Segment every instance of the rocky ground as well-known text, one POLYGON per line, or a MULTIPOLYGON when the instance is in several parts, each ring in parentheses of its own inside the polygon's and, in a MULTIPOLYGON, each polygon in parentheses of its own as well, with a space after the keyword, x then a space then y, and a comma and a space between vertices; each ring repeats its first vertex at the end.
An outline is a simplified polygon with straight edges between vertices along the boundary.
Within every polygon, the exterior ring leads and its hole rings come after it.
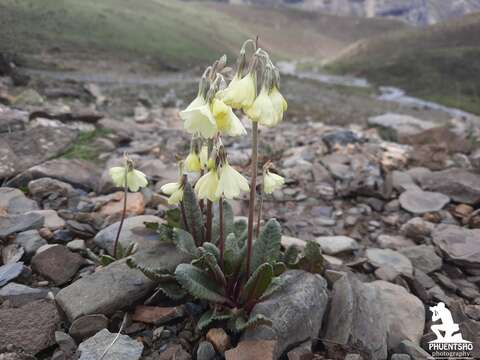
MULTIPOLYGON (((284 227, 283 245, 304 246, 307 239, 320 243, 328 266, 323 276, 295 271, 285 273, 286 286, 252 311, 270 315, 274 327, 251 330, 238 339, 228 335, 220 327, 201 334, 194 330, 201 306, 195 303, 175 303, 152 295, 155 284, 121 261, 102 268, 94 263, 92 254, 106 253, 114 240, 122 206, 123 194, 113 187, 106 170, 120 163, 125 150, 150 180, 149 188, 127 195, 128 216, 120 239, 124 244, 135 240, 139 245, 139 256, 148 257, 157 237, 143 226, 144 222, 161 222, 168 203, 159 192, 161 184, 176 180, 175 154, 185 155, 189 141, 178 117, 179 101, 172 92, 156 99, 134 89, 106 92, 94 83, 53 80, 15 87, 8 76, 0 79, 0 288, 0 360, 61 359, 98 360, 120 328, 124 314, 128 312, 126 328, 104 360, 273 359, 282 355, 290 360, 311 359, 426 359, 425 344, 436 337, 430 332, 431 314, 429 307, 441 301, 448 305, 465 338, 476 343, 480 352, 480 124, 476 118, 450 120, 448 125, 392 113, 370 117, 363 125, 335 126, 296 117, 296 121, 286 121, 273 130, 261 130, 261 158, 273 160, 277 169, 286 179, 286 187, 265 199, 265 217, 277 217, 284 227)), ((227 142, 230 163, 246 171, 249 163, 249 139, 227 142)), ((160 256, 168 267, 182 261, 182 255, 169 248, 160 256)), ((233 203, 237 216, 246 216, 246 197, 233 203)))

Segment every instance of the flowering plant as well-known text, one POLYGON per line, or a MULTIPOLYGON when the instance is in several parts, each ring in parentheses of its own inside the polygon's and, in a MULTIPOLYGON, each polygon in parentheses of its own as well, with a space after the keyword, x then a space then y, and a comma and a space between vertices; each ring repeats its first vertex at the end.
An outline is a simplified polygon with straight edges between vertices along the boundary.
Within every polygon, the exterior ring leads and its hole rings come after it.
MULTIPOLYGON (((322 259, 318 245, 308 244, 302 257, 294 247, 281 254, 281 226, 275 219, 269 219, 261 229, 262 200, 258 202, 257 219, 255 219, 258 158, 259 125, 273 127, 280 123, 288 105, 279 90, 279 73, 266 51, 258 47, 256 41, 248 40, 242 46, 235 75, 228 85, 225 76, 226 57, 224 56, 207 68, 201 77, 197 96, 180 114, 185 130, 192 135, 190 153, 179 165, 179 176, 176 182, 163 185, 160 190, 168 197, 168 204, 179 206, 166 212, 167 223, 155 226, 162 240, 173 242, 183 253, 188 254, 192 261, 178 265, 174 273, 159 271, 151 264, 145 264, 133 255, 129 263, 160 282, 159 291, 176 300, 188 295, 208 301, 210 307, 199 320, 198 328, 205 328, 215 321, 226 321, 231 331, 239 331, 259 323, 267 323, 268 319, 261 316, 247 318, 254 305, 270 294, 282 284, 279 275, 289 267, 321 272, 322 259), (250 182, 228 162, 228 152, 222 141, 222 136, 247 136, 247 131, 235 111, 242 112, 251 122, 252 149, 250 182), (248 221, 234 218, 232 209, 227 200, 238 198, 242 192, 249 192, 249 204, 248 221), (253 52, 247 57, 247 46, 252 46, 253 52)), ((260 195, 269 194, 282 187, 285 179, 271 171, 273 163, 267 162, 263 167, 263 184, 260 195)))

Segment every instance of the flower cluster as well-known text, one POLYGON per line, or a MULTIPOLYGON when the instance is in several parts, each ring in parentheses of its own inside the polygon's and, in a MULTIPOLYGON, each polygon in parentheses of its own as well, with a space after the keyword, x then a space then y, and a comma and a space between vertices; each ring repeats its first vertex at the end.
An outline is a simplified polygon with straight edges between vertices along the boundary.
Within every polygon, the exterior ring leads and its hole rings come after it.
MULTIPOLYGON (((224 73, 227 71, 225 55, 206 69, 200 80, 197 96, 180 114, 185 130, 193 136, 190 153, 183 162, 185 171, 200 174, 194 188, 199 198, 215 202, 221 198, 232 199, 238 197, 241 192, 248 192, 250 188, 247 179, 228 163, 226 152, 221 140, 221 136, 246 136, 247 131, 235 111, 242 111, 250 121, 268 127, 273 127, 282 121, 284 113, 287 109, 287 103, 279 90, 279 72, 272 62, 267 52, 257 47, 252 40, 247 40, 242 47, 238 61, 238 68, 232 80, 227 84, 224 73), (251 43, 255 49, 247 62, 246 46, 251 43)), ((163 193, 170 196, 168 202, 175 205, 182 201, 184 181, 183 171, 181 171, 179 181, 164 185, 161 189, 163 193)), ((283 178, 266 170, 264 174, 264 192, 270 193, 283 185, 283 178)))

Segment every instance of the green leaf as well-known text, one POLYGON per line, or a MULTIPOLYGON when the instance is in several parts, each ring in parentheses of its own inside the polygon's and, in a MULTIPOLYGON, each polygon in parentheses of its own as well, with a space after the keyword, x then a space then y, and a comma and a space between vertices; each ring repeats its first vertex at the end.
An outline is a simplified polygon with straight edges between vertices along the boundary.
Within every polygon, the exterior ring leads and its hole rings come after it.
POLYGON ((274 277, 270 283, 268 287, 265 291, 260 298, 261 301, 269 296, 285 284, 285 282, 283 278, 279 277, 274 277))
POLYGON ((238 333, 243 331, 249 328, 253 328, 257 326, 264 325, 271 326, 272 322, 265 316, 261 314, 257 314, 255 315, 250 317, 247 322, 242 316, 237 317, 235 320, 233 331, 238 333))
POLYGON ((248 225, 246 220, 242 218, 238 219, 236 219, 234 223, 234 231, 235 235, 238 240, 242 245, 246 242, 248 234, 248 225))
POLYGON ((188 228, 194 239, 197 244, 203 243, 204 238, 204 229, 203 218, 201 210, 198 203, 197 198, 193 189, 190 183, 187 181, 184 187, 183 204, 185 211, 185 216, 188 224, 188 228))
POLYGON ((194 257, 198 257, 199 253, 198 249, 192 236, 189 232, 178 228, 173 229, 174 241, 178 249, 194 257))
POLYGON ((160 223, 158 222, 144 222, 145 227, 150 230, 157 231, 159 229, 160 223))
POLYGON ((285 272, 287 269, 286 265, 282 262, 275 262, 273 265, 273 272, 274 276, 278 276, 285 272))
POLYGON ((187 294, 187 293, 175 279, 170 280, 166 281, 161 281, 158 286, 158 290, 161 291, 164 295, 173 300, 177 301, 183 299, 187 294))
POLYGON ((267 263, 264 263, 258 267, 252 275, 248 280, 243 289, 242 294, 242 299, 244 303, 249 304, 259 299, 267 289, 272 281, 273 275, 273 266, 267 263))
POLYGON ((324 259, 321 253, 321 248, 319 244, 313 241, 307 241, 304 251, 304 254, 295 267, 312 273, 323 273, 324 269, 324 259))
POLYGON ((214 255, 206 252, 204 255, 205 260, 208 267, 210 271, 213 275, 217 283, 224 287, 226 286, 226 280, 224 274, 221 269, 214 255))
POLYGON ((106 266, 116 261, 117 260, 113 257, 109 255, 103 254, 105 255, 101 255, 98 259, 100 263, 102 266, 106 266))
POLYGON ((125 251, 125 257, 131 256, 132 255, 136 252, 138 247, 137 243, 133 242, 131 242, 125 251))
POLYGON ((263 227, 258 239, 254 242, 253 249, 253 253, 251 263, 251 272, 255 271, 258 267, 264 263, 268 263, 272 264, 279 259, 281 246, 281 227, 276 219, 270 219, 263 227))
POLYGON ((172 228, 184 228, 184 226, 182 226, 182 220, 181 211, 178 207, 176 208, 167 209, 165 213, 165 221, 166 219, 168 225, 172 228))
POLYGON ((173 233, 174 228, 164 224, 160 224, 160 225, 157 231, 159 233, 159 237, 160 241, 169 242, 173 242, 174 238, 174 231, 173 233))
POLYGON ((175 271, 175 275, 177 280, 182 286, 186 290, 193 296, 196 298, 217 303, 225 303, 227 300, 224 295, 223 289, 213 280, 211 278, 207 272, 190 264, 179 264, 175 271))
POLYGON ((232 318, 233 314, 230 309, 226 309, 222 311, 221 312, 215 309, 211 309, 202 314, 197 324, 197 329, 200 331, 204 329, 210 325, 215 321, 223 321, 228 320, 232 318))
POLYGON ((114 254, 114 257, 117 259, 122 259, 124 256, 124 250, 123 246, 120 241, 117 244, 116 254, 114 254))
POLYGON ((240 242, 232 232, 227 237, 225 241, 224 258, 224 271, 227 276, 234 274, 238 268, 238 267, 242 265, 243 256, 241 244, 240 242))
POLYGON ((286 250, 283 256, 283 261, 287 266, 295 264, 299 255, 300 251, 295 245, 290 245, 286 250))
MULTIPOLYGON (((234 217, 233 210, 230 204, 224 199, 224 235, 227 236, 234 231, 234 217)), ((212 240, 215 244, 218 243, 220 231, 220 219, 219 208, 218 204, 214 206, 213 212, 212 235, 212 240)))
POLYGON ((203 248, 206 252, 211 254, 214 255, 217 260, 219 259, 220 255, 220 251, 217 246, 212 243, 208 242, 204 242, 202 245, 203 248))

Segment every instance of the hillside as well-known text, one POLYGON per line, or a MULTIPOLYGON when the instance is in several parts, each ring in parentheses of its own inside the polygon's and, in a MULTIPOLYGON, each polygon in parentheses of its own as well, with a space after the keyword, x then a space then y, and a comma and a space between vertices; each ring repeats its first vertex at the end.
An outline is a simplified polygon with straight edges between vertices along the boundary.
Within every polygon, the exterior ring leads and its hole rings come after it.
POLYGON ((395 21, 344 18, 310 13, 298 10, 278 9, 271 10, 247 6, 233 6, 202 2, 185 2, 174 0, 144 0, 140 1, 118 0, 81 0, 44 0, 40 2, 33 0, 0 0, 0 51, 35 54, 53 54, 87 58, 90 53, 98 57, 113 55, 115 59, 126 58, 144 59, 153 63, 183 68, 187 66, 206 63, 224 52, 236 52, 243 39, 259 34, 263 46, 269 47, 277 57, 290 58, 301 56, 320 58, 331 56, 349 44, 365 37, 404 27, 395 21))
POLYGON ((398 19, 417 26, 423 26, 438 23, 447 20, 460 17, 476 11, 480 11, 480 0, 458 0, 454 1, 450 0, 230 0, 230 3, 245 3, 260 4, 266 6, 290 6, 311 11, 318 11, 329 14, 342 16, 377 17, 385 17, 398 19))
POLYGON ((480 44, 478 36, 480 32, 480 14, 476 13, 458 20, 433 26, 423 30, 403 30, 372 39, 359 42, 349 47, 339 56, 329 62, 329 68, 337 72, 346 72, 365 77, 377 84, 398 86, 417 96, 480 114, 480 44))

